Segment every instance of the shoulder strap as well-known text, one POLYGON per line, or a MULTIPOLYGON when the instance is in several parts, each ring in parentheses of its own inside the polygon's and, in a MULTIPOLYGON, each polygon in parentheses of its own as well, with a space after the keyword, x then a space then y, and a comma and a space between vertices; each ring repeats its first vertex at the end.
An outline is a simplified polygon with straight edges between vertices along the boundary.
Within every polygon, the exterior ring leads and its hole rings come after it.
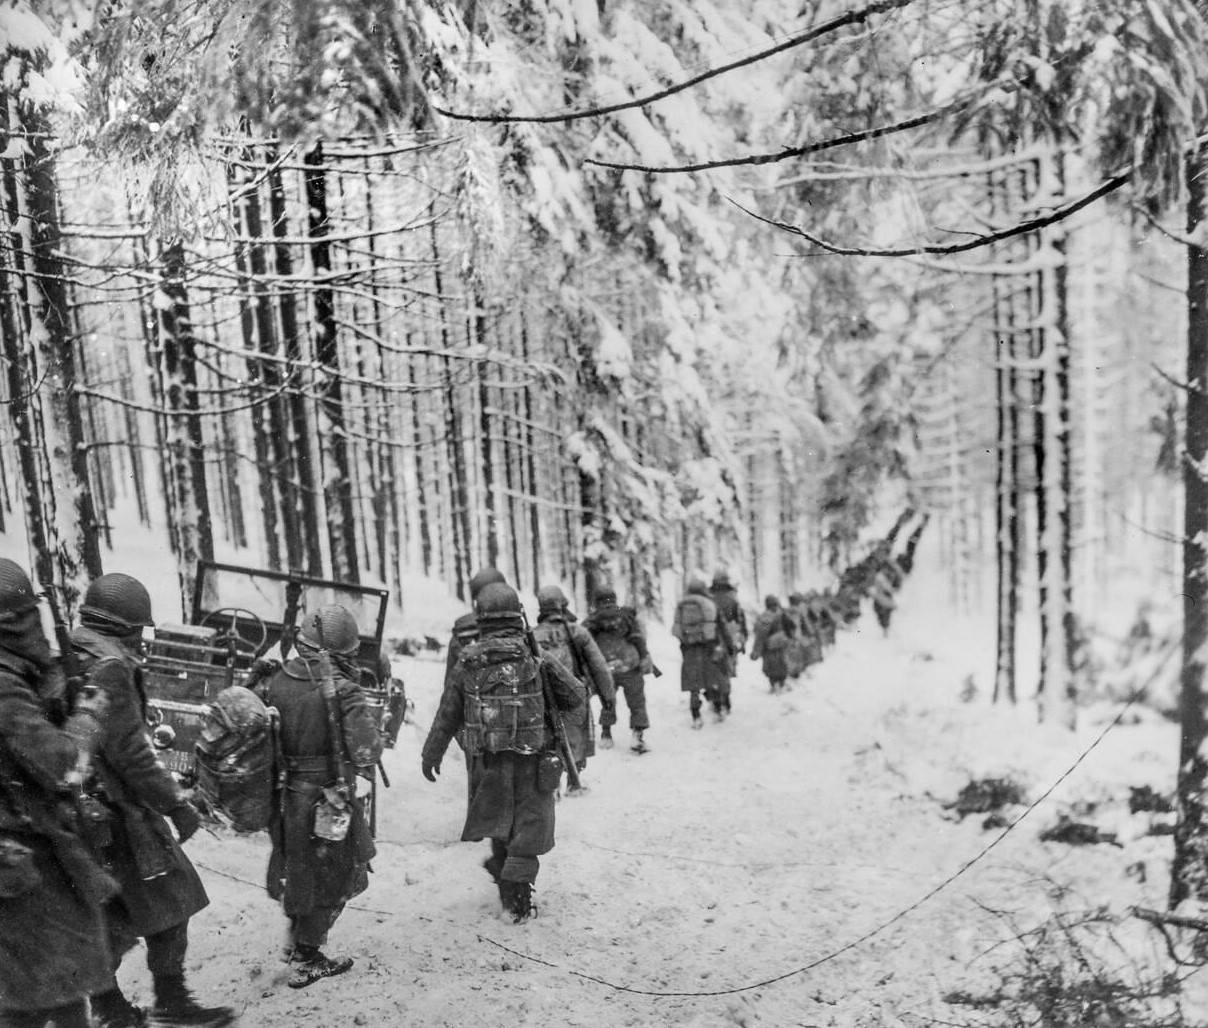
POLYGON ((561 623, 564 634, 575 665, 571 670, 573 674, 582 681, 584 679, 583 668, 583 660, 573 633, 569 624, 564 621, 561 623))

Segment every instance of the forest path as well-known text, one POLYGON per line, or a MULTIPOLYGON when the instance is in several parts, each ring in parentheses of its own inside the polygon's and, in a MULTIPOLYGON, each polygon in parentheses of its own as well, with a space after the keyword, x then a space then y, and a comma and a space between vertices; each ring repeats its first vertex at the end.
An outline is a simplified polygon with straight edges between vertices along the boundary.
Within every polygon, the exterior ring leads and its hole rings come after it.
MULTIPOLYGON (((756 663, 742 657, 730 719, 692 731, 672 640, 655 636, 655 657, 666 674, 648 682, 651 752, 638 756, 628 750, 627 712, 622 700, 616 749, 596 753, 586 772, 588 794, 558 803, 558 845, 541 863, 537 920, 517 927, 500 918, 494 890, 480 864, 487 847, 459 843, 466 783, 460 753, 452 747, 437 785, 420 778, 418 753, 439 693, 442 661, 406 660, 406 678, 417 716, 384 759, 394 787, 381 793, 380 846, 370 886, 337 923, 329 949, 358 958, 352 974, 296 992, 283 988, 284 965, 273 958, 285 937, 280 913, 257 888, 267 852, 263 838, 202 838, 191 844, 215 903, 197 919, 190 958, 197 987, 208 996, 220 985, 246 1011, 244 1024, 569 1025, 866 1025, 912 1023, 911 1015, 959 1019, 940 997, 954 988, 970 988, 989 969, 969 962, 1000 939, 1003 923, 983 908, 1009 910, 1025 925, 1048 909, 1048 875, 1065 885, 1124 880, 1123 868, 1138 855, 1107 846, 1075 850, 1036 842, 1039 820, 1015 831, 943 890, 898 920, 892 920, 981 852, 994 837, 974 818, 946 820, 936 797, 951 798, 978 765, 1009 766, 1021 714, 1005 713, 1012 731, 986 724, 985 709, 958 704, 958 666, 905 644, 917 632, 896 627, 890 640, 861 629, 847 632, 814 677, 787 694, 771 696, 756 663)), ((1069 763, 1084 739, 1025 728, 1048 748, 1018 753, 1021 764, 1038 764, 1036 781, 1069 763)))

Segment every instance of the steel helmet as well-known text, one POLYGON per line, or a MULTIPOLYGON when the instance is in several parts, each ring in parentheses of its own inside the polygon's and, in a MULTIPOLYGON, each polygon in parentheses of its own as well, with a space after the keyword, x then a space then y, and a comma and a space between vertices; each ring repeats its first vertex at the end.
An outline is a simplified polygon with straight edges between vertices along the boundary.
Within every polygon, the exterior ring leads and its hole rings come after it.
POLYGON ((92 581, 85 592, 84 602, 80 608, 81 615, 100 620, 127 631, 154 626, 150 596, 145 586, 138 579, 123 573, 106 573, 92 581))
POLYGON ((22 568, 10 559, 0 557, 0 617, 18 615, 36 607, 38 601, 30 579, 22 568))
POLYGON ((594 602, 597 607, 609 606, 617 604, 617 595, 615 589, 611 587, 603 587, 596 591, 594 597, 594 602))
POLYGON ((332 653, 344 655, 356 653, 360 645, 359 629, 354 616, 347 608, 339 604, 327 604, 308 614, 303 618, 297 637, 298 642, 315 650, 324 649, 332 653))
POLYGON ((524 612, 520 599, 515 590, 503 583, 491 583, 482 589, 475 602, 475 613, 480 624, 512 621, 519 625, 523 624, 524 612))
POLYGON ((487 586, 491 584, 506 584, 506 578, 499 570, 493 567, 486 567, 476 572, 469 581, 469 588, 471 601, 476 600, 480 592, 487 586))
POLYGON ((560 612, 566 607, 568 602, 566 597, 557 585, 548 585, 540 588, 537 593, 537 597, 539 609, 542 613, 549 612, 560 612))

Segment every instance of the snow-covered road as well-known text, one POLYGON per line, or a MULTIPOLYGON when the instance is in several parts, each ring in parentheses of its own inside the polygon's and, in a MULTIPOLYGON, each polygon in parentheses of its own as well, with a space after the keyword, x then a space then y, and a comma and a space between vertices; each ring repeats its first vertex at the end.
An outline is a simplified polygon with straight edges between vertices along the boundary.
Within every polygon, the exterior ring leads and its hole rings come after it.
MULTIPOLYGON (((1077 735, 1034 725, 1029 715, 957 700, 965 673, 960 646, 922 648, 908 621, 888 640, 864 631, 846 633, 813 680, 773 697, 753 662, 743 659, 729 720, 691 732, 671 640, 656 639, 656 658, 667 674, 649 682, 652 752, 635 756, 618 729, 618 747, 598 753, 587 769, 588 794, 558 804, 558 847, 543 860, 537 893, 540 918, 518 927, 501 919, 493 886, 480 865, 486 846, 459 843, 466 780, 458 752, 451 748, 436 786, 421 779, 418 754, 438 693, 442 661, 402 661, 417 714, 385 761, 394 788, 381 794, 379 854, 370 888, 337 923, 329 949, 357 957, 353 972, 297 993, 284 987, 283 918, 258 887, 267 853, 264 838, 199 836, 190 846, 214 901, 195 921, 190 959, 195 988, 238 1004, 248 1025, 672 1025, 921 1025, 933 1017, 962 1023, 962 1013, 941 1000, 951 990, 993 988, 993 958, 976 959, 1002 939, 1005 922, 986 909, 1006 911, 1025 926, 1046 915, 1057 883, 1071 906, 1161 904, 1169 840, 1140 836, 1144 819, 1120 813, 1128 784, 1171 788, 1176 730, 1152 716, 1114 730, 1031 816, 951 884, 923 899, 994 840, 975 815, 958 824, 939 808, 973 775, 1014 773, 1036 797, 1091 743, 1100 729, 1091 717, 1077 735), (1126 846, 1073 848, 1038 842, 1037 833, 1077 799, 1111 800, 1096 813, 1117 819, 1126 846), (1151 873, 1140 883, 1138 861, 1151 873)), ((122 976, 144 1002, 148 994, 146 972, 132 958, 122 976)))

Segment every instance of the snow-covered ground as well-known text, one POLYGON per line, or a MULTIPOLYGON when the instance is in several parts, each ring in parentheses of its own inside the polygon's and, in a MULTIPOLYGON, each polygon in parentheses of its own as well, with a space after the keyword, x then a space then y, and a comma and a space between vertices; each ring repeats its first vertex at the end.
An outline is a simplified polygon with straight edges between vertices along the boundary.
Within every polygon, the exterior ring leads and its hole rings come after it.
MULTIPOLYGON (((416 713, 384 760, 394 787, 382 794, 375 875, 334 929, 329 950, 356 957, 353 972, 297 992, 285 987, 283 917, 259 887, 267 855, 265 838, 199 835, 188 846, 210 890, 213 905, 194 920, 189 961, 192 986, 243 1009, 243 1024, 270 1026, 383 1025, 716 1026, 977 1024, 979 1015, 943 1002, 950 992, 993 992, 1012 947, 995 945, 1058 910, 1164 905, 1170 839, 1145 835, 1151 815, 1127 813, 1128 785, 1172 790, 1178 729, 1140 707, 1094 744, 1118 709, 1085 710, 1077 733, 1036 724, 1030 704, 1013 710, 959 697, 968 674, 983 674, 990 642, 983 628, 951 619, 921 570, 905 584, 892 636, 883 640, 869 617, 847 633, 813 679, 782 696, 770 696, 756 664, 743 659, 730 720, 691 732, 673 641, 656 629, 652 635, 663 678, 649 681, 652 752, 637 757, 623 743, 594 757, 587 770, 588 795, 558 803, 558 847, 541 862, 537 920, 517 927, 500 918, 494 887, 480 866, 486 847, 458 842, 465 799, 464 767, 454 747, 435 786, 419 774, 419 751, 439 693, 443 655, 399 660, 416 713), (984 831, 978 814, 957 822, 941 808, 971 777, 1012 774, 1035 800, 1068 771, 1068 777, 1010 833, 984 831), (1092 819, 1124 844, 1075 847, 1037 840, 1061 811, 1090 810, 1092 819)), ((1160 963, 1160 940, 1126 917, 1119 928, 1135 952, 1160 963)), ((140 958, 132 955, 121 973, 136 999, 147 1002, 150 986, 140 958)))

